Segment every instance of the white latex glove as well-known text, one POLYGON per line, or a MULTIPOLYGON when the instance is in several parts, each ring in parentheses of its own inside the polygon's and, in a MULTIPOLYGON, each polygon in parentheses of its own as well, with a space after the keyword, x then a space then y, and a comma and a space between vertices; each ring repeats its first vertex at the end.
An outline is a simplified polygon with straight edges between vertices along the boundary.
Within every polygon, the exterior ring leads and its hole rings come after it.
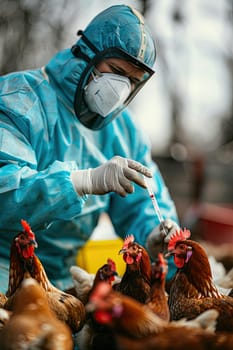
POLYGON ((98 194, 102 195, 111 192, 115 192, 124 197, 129 193, 132 193, 134 190, 133 182, 146 189, 146 185, 142 176, 140 175, 144 175, 148 177, 152 177, 151 171, 140 163, 130 159, 123 158, 119 156, 116 156, 104 164, 96 168, 84 170, 76 170, 71 173, 71 179, 76 190, 79 195, 92 194, 98 194))
POLYGON ((170 238, 176 231, 180 229, 177 223, 173 221, 170 219, 166 219, 161 223, 155 227, 148 237, 146 243, 146 248, 148 251, 152 259, 156 259, 159 252, 161 252, 167 249, 167 242, 168 244, 170 238))

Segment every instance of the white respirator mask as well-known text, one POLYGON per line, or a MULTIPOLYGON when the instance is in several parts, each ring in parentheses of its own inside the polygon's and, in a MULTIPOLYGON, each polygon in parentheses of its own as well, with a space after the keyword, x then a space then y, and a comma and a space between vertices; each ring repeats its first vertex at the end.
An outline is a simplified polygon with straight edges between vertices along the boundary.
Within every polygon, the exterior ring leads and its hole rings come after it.
POLYGON ((94 68, 94 73, 91 74, 93 78, 84 89, 84 99, 90 111, 97 113, 103 117, 105 117, 115 110, 125 102, 131 92, 131 85, 130 81, 127 77, 116 74, 110 73, 102 73, 95 69, 94 68))

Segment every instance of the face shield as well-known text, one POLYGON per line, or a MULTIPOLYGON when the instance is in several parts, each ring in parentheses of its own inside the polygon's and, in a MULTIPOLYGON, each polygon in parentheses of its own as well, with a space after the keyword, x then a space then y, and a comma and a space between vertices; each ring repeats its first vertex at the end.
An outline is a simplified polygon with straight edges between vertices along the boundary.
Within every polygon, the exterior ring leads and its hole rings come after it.
MULTIPOLYGON (((93 130, 97 130, 101 129, 111 122, 130 102, 154 73, 154 70, 150 68, 150 67, 129 54, 120 48, 115 47, 111 48, 108 48, 101 52, 97 52, 98 50, 94 48, 97 53, 92 59, 83 56, 78 46, 73 46, 72 51, 75 56, 82 58, 89 61, 87 67, 83 72, 80 78, 79 83, 77 87, 75 96, 74 107, 76 115, 82 124, 89 128, 93 130), (123 101, 121 100, 119 105, 112 111, 107 114, 91 110, 90 104, 85 96, 88 85, 91 75, 95 75, 96 67, 99 63, 106 59, 111 57, 123 59, 127 61, 138 68, 144 72, 143 78, 137 83, 134 83, 133 90, 130 86, 129 92, 126 97, 123 101)), ((91 44, 88 39, 88 44, 91 44)), ((93 50, 93 45, 91 46, 92 50, 93 50)), ((122 76, 118 77, 127 78, 122 76)), ((104 88, 107 88, 106 84, 104 88)), ((104 111, 104 105, 102 109, 104 111)))
POLYGON ((81 35, 81 41, 72 47, 72 51, 73 55, 87 62, 86 68, 81 74, 76 90, 74 104, 74 108, 76 115, 82 124, 93 130, 97 130, 101 129, 111 122, 130 102, 154 73, 154 71, 151 67, 155 60, 156 53, 153 40, 141 14, 130 6, 124 5, 115 5, 96 16, 86 29, 85 32, 79 30, 78 35, 81 35), (126 61, 131 64, 144 73, 142 78, 136 83, 130 84, 125 75, 120 75, 110 76, 109 73, 101 72, 96 75, 96 69, 100 63, 110 58, 118 58, 126 61), (95 78, 96 80, 92 84, 89 82, 95 78))

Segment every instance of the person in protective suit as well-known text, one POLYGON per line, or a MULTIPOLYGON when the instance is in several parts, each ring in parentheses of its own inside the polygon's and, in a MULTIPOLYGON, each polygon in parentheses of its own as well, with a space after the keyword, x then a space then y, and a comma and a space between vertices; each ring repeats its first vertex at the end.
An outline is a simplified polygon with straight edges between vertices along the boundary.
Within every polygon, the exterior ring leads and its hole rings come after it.
POLYGON ((151 158, 151 150, 146 138, 135 124, 127 105, 153 74, 156 51, 151 34, 141 15, 137 10, 125 5, 115 5, 99 13, 83 31, 78 31, 79 39, 72 47, 57 53, 43 68, 11 73, 0 78, 0 197, 2 205, 0 215, 0 288, 3 293, 7 290, 10 247, 13 236, 21 230, 21 219, 27 220, 35 233, 38 244, 37 255, 41 260, 52 283, 63 289, 72 288, 72 279, 68 268, 75 264, 78 250, 87 242, 98 222, 100 215, 104 212, 109 215, 116 233, 120 238, 132 232, 136 241, 148 248, 152 259, 161 247, 165 230, 166 240, 178 227, 178 220, 175 207, 158 168, 151 158), (156 215, 150 198, 148 194, 143 176, 153 177, 153 189, 164 220, 162 225, 156 215))

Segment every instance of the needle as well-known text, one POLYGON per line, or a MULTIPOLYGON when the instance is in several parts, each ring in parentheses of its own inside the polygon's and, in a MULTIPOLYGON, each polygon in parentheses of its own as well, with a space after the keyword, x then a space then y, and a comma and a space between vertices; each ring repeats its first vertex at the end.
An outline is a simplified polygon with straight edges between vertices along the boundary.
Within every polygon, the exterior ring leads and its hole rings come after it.
POLYGON ((167 231, 165 225, 164 227, 164 222, 161 214, 159 206, 153 191, 152 188, 153 179, 152 178, 148 178, 144 176, 144 178, 147 188, 148 192, 152 202, 153 206, 155 210, 155 212, 158 217, 159 221, 162 225, 164 236, 164 238, 167 234, 167 231))

